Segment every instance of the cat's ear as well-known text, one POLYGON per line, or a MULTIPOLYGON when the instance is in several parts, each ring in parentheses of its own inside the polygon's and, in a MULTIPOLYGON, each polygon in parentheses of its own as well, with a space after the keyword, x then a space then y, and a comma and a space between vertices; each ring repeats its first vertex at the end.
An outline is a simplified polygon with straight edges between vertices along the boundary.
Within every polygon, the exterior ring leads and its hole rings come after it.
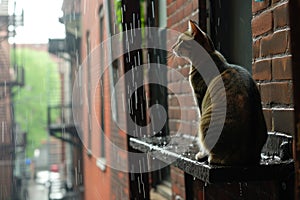
POLYGON ((213 44, 211 40, 207 34, 203 31, 200 28, 196 23, 191 20, 189 20, 189 30, 192 35, 195 39, 197 41, 209 52, 213 52, 215 49, 213 44))
POLYGON ((206 36, 205 32, 203 32, 195 22, 191 20, 189 20, 188 26, 189 30, 193 36, 198 35, 202 35, 204 37, 206 36))
POLYGON ((188 24, 188 28, 192 36, 193 35, 194 36, 198 34, 199 31, 202 31, 200 30, 199 29, 195 23, 191 20, 189 20, 188 24))

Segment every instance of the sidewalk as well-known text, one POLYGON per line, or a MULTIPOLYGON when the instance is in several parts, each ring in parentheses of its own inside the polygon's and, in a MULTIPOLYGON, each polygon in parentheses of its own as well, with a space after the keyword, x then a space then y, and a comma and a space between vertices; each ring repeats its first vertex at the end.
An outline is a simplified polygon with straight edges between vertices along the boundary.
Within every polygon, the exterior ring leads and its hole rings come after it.
POLYGON ((29 199, 32 200, 48 200, 48 191, 47 187, 46 187, 43 185, 37 184, 32 180, 31 179, 28 183, 28 189, 29 199))

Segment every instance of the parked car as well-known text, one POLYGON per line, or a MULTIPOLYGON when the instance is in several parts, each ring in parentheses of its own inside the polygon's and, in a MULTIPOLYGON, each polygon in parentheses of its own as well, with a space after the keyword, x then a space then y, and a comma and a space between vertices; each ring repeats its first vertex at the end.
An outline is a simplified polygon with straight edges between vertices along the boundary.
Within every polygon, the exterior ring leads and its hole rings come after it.
POLYGON ((38 171, 36 174, 35 182, 38 184, 39 184, 47 186, 48 183, 50 179, 50 176, 57 176, 50 173, 51 172, 44 170, 46 171, 38 171))
POLYGON ((59 178, 60 179, 53 179, 50 181, 49 192, 49 200, 58 200, 63 199, 66 194, 65 184, 63 180, 59 178))
POLYGON ((65 183, 65 182, 61 177, 59 173, 60 172, 46 171, 38 171, 36 175, 36 180, 35 178, 36 183, 43 185, 48 188, 49 194, 48 192, 49 200, 58 200, 63 199, 66 194, 65 183))

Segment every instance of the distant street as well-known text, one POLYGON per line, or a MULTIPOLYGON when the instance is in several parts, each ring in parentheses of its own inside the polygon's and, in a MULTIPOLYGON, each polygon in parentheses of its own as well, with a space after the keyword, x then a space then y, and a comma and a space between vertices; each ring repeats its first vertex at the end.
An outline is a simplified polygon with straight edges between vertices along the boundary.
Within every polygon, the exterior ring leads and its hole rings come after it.
POLYGON ((38 184, 37 184, 32 180, 30 180, 28 186, 29 200, 48 200, 48 190, 45 186, 38 184))

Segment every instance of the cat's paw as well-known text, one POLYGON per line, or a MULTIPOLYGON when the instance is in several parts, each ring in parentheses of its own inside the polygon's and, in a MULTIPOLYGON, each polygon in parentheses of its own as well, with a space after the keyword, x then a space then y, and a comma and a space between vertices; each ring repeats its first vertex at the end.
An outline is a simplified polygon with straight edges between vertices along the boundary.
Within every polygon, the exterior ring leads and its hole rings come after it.
POLYGON ((195 158, 197 161, 201 161, 202 162, 207 160, 208 159, 207 154, 204 153, 200 151, 200 152, 197 153, 195 157, 195 158))

